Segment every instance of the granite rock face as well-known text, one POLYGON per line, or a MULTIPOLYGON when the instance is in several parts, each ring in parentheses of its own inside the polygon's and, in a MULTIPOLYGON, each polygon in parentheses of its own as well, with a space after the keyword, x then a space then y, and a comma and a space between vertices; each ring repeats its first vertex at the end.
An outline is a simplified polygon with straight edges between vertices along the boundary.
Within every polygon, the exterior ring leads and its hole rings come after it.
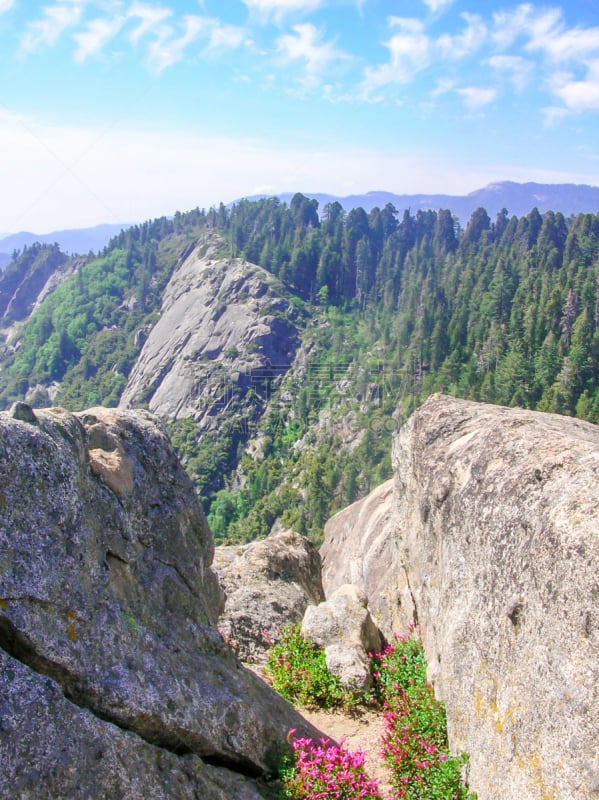
POLYGON ((2 658, 0 705, 3 768, 0 777, 0 797, 14 797, 14 786, 21 786, 19 797, 207 797, 259 797, 254 778, 269 773, 290 727, 318 736, 296 712, 255 675, 244 669, 213 626, 223 606, 223 596, 211 567, 213 540, 193 489, 162 430, 149 413, 95 409, 72 415, 60 409, 34 411, 21 403, 9 414, 0 414, 0 654, 2 658))
POLYGON ((219 628, 233 642, 240 658, 251 663, 260 661, 285 626, 301 622, 306 608, 324 600, 321 578, 320 556, 312 543, 306 538, 292 531, 283 531, 243 546, 220 546, 215 549, 214 567, 226 598, 224 610, 219 619, 219 628))
POLYGON ((327 597, 343 585, 349 583, 357 587, 366 595, 370 611, 376 624, 387 639, 391 639, 394 632, 404 630, 413 618, 413 606, 404 571, 399 558, 399 543, 394 502, 394 480, 389 480, 374 490, 365 498, 354 503, 336 514, 326 523, 324 542, 321 548, 323 586, 327 597), (398 570, 389 581, 390 565, 398 566, 398 570))
POLYGON ((177 753, 163 747, 153 745, 134 733, 98 718, 95 714, 67 699, 60 684, 37 672, 0 650, 0 695, 2 699, 0 736, 3 770, 0 776, 0 797, 12 800, 55 800, 59 798, 109 798, 167 800, 174 798, 194 800, 198 798, 260 800, 261 796, 255 783, 244 776, 225 768, 212 766, 190 753, 177 753))
POLYGON ((401 428, 394 445, 395 487, 383 513, 381 494, 354 508, 353 519, 336 517, 329 523, 324 551, 324 580, 327 593, 351 574, 357 585, 366 590, 373 617, 392 628, 413 620, 422 626, 430 676, 439 697, 446 702, 451 748, 470 754, 469 781, 481 800, 581 800, 599 795, 599 427, 575 419, 433 396, 401 428), (359 522, 369 501, 381 516, 386 533, 383 541, 373 525, 369 534, 359 522), (330 561, 339 548, 336 535, 346 537, 350 562, 337 571, 330 561))
MULTIPOLYGON (((57 248, 40 248, 38 255, 27 264, 13 265, 4 271, 0 271, 0 322, 2 326, 8 325, 12 322, 25 319, 42 296, 47 294, 49 290, 45 288, 54 275, 54 280, 60 282, 59 274, 63 273, 62 279, 72 271, 67 267, 68 257, 57 248)), ((35 252, 33 247, 30 253, 35 252)))
POLYGON ((150 410, 162 418, 177 419, 192 417, 204 428, 217 427, 219 414, 250 394, 257 409, 268 395, 270 384, 286 371, 293 359, 300 342, 297 314, 280 294, 280 283, 262 268, 241 259, 223 259, 215 256, 214 245, 203 241, 185 254, 165 289, 160 318, 148 335, 121 397, 120 406, 126 408, 148 401, 150 410))

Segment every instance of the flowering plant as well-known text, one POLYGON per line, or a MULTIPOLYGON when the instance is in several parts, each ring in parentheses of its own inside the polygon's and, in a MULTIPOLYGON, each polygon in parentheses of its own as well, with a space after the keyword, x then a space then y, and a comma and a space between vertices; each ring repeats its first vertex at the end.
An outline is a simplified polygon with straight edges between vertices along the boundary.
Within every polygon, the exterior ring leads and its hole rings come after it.
POLYGON ((461 769, 468 759, 465 755, 456 756, 450 755, 447 737, 445 706, 435 698, 433 688, 426 680, 426 662, 417 628, 413 628, 406 637, 397 637, 396 643, 385 648, 384 652, 373 656, 378 693, 382 702, 386 729, 383 738, 383 757, 391 772, 393 785, 397 792, 395 797, 410 800, 474 800, 475 796, 464 785, 461 778, 461 769))
POLYGON ((350 752, 341 746, 330 744, 326 738, 316 742, 308 738, 301 738, 294 741, 292 745, 294 753, 295 766, 290 770, 284 781, 285 796, 297 800, 359 800, 382 800, 376 781, 369 779, 364 770, 364 754, 360 751, 350 752))
MULTIPOLYGON (((385 723, 385 731, 382 741, 382 756, 390 771, 394 792, 390 800, 476 800, 476 796, 462 782, 461 769, 467 761, 467 755, 453 756, 449 750, 444 704, 435 698, 433 689, 426 679, 427 666, 418 628, 412 627, 406 636, 397 636, 394 644, 386 646, 382 653, 370 654, 375 687, 372 703, 381 708, 385 723)), ((369 779, 364 770, 364 755, 359 751, 352 753, 323 739, 318 742, 307 739, 298 739, 292 743, 292 754, 281 772, 283 796, 295 800, 382 800, 377 783, 369 779)), ((280 642, 270 650, 267 672, 275 689, 289 700, 307 706, 355 705, 359 698, 351 695, 327 669, 323 651, 300 637, 299 627, 284 630, 280 642)))

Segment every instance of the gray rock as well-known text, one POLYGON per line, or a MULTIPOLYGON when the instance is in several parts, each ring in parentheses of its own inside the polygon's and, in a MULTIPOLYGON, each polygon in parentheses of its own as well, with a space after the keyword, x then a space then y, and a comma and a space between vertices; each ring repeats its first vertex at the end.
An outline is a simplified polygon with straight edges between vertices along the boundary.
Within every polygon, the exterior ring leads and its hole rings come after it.
POLYGON ((178 754, 151 744, 136 734, 105 721, 67 699, 58 683, 32 670, 0 649, 0 736, 3 768, 0 772, 0 798, 11 800, 53 800, 67 798, 121 798, 125 800, 194 800, 199 797, 220 800, 239 798, 246 800, 260 800, 261 796, 254 781, 229 770, 210 766, 193 754, 178 754))
POLYGON ((234 645, 240 658, 251 663, 263 660, 265 653, 280 637, 281 630, 286 626, 300 622, 308 605, 320 603, 324 598, 321 580, 320 558, 314 545, 306 538, 292 531, 283 531, 243 546, 220 546, 215 549, 214 567, 226 597, 225 609, 219 619, 219 628, 234 645))
MULTIPOLYGON (((0 694, 2 728, 12 732, 2 750, 4 786, 17 786, 35 776, 37 797, 79 798, 83 796, 208 797, 244 796, 244 790, 203 789, 205 782, 215 783, 213 771, 201 765, 213 763, 239 775, 232 782, 270 772, 290 727, 318 735, 296 712, 256 676, 242 667, 213 626, 222 608, 223 598, 211 567, 213 540, 191 484, 157 422, 149 413, 94 409, 74 415, 60 409, 36 410, 37 426, 0 414, 0 652, 8 665, 1 675, 7 689, 0 694), (91 741, 113 742, 114 755, 90 774, 90 781, 108 781, 101 792, 79 793, 74 775, 89 768, 91 741), (161 757, 182 787, 175 792, 170 777, 164 785, 146 764, 161 757), (19 729, 31 731, 27 738, 17 743, 19 729), (137 783, 155 787, 135 794, 137 783), (113 771, 119 790, 108 780, 113 771), (194 783, 193 774, 201 768, 201 778, 194 783), (46 686, 51 699, 41 701, 46 686), (19 675, 14 691, 11 674, 19 675), (197 794, 187 794, 186 781, 197 794), (51 739, 38 733, 52 730, 51 739), (125 755, 132 753, 131 768, 125 755)), ((256 797, 252 781, 245 796, 256 797)))
POLYGON ((36 425, 37 421, 33 408, 28 404, 24 402, 15 402, 10 411, 12 418, 29 424, 36 425))
POLYGON ((302 635, 324 649, 327 666, 349 688, 356 691, 367 691, 371 686, 368 652, 380 651, 382 644, 381 636, 368 611, 366 595, 351 583, 341 586, 321 604, 306 608, 301 630, 302 635))
POLYGON ((374 490, 365 498, 356 502, 334 515, 325 525, 324 543, 321 548, 323 586, 327 597, 344 584, 351 583, 363 591, 367 598, 369 610, 377 626, 389 640, 395 632, 405 630, 414 617, 413 604, 406 577, 399 555, 399 539, 397 535, 397 521, 393 496, 394 480, 389 480, 374 490), (394 565, 393 579, 389 580, 390 565, 394 565))
POLYGON ((40 297, 49 293, 45 288, 51 281, 53 276, 63 275, 62 281, 66 272, 70 273, 68 256, 58 250, 49 249, 40 251, 36 258, 26 267, 21 266, 18 270, 0 271, 0 318, 4 326, 8 323, 25 319, 31 312, 40 297))
MULTIPOLYGON (((367 566, 356 582, 367 589, 374 616, 394 623, 413 608, 413 620, 420 623, 432 681, 439 697, 446 702, 451 748, 470 754, 470 782, 480 800, 583 800, 596 791, 599 731, 599 427, 575 419, 432 396, 401 429, 394 444, 395 488, 394 519, 389 519, 385 543, 358 528, 338 527, 352 542, 349 550, 356 574, 361 557, 367 566), (397 599, 410 598, 390 611, 383 599, 392 591, 397 599)), ((331 590, 333 570, 328 561, 339 546, 330 540, 326 543, 325 580, 331 590)))
POLYGON ((276 381, 287 369, 292 361, 300 339, 294 311, 282 296, 280 283, 264 270, 241 259, 214 258, 214 247, 202 240, 198 245, 184 252, 182 262, 174 272, 164 293, 160 318, 149 334, 121 397, 120 406, 126 408, 148 401, 150 410, 163 418, 180 419, 192 416, 204 428, 217 427, 223 411, 252 391, 253 403, 258 407, 268 397, 270 381, 276 381))

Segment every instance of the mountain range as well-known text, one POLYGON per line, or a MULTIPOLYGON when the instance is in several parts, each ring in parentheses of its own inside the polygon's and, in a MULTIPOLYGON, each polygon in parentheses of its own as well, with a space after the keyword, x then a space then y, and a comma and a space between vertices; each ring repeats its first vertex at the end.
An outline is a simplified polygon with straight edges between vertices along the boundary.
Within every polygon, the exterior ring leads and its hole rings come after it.
MULTIPOLYGON (((493 183, 465 195, 429 194, 399 194, 383 191, 374 191, 342 197, 323 193, 306 193, 309 197, 318 200, 321 212, 326 203, 339 202, 346 212, 359 206, 369 213, 374 207, 382 208, 390 202, 400 213, 407 209, 414 213, 420 210, 430 210, 449 209, 464 226, 474 211, 482 206, 492 218, 505 208, 510 215, 523 216, 536 207, 541 214, 549 210, 560 211, 566 216, 582 213, 596 213, 599 209, 599 188, 587 185, 562 184, 519 183, 508 181, 493 183)), ((294 193, 283 193, 276 195, 281 201, 289 203, 294 193)), ((256 195, 246 199, 262 199, 268 195, 256 195)))
MULTIPOLYGON (((360 207, 368 212, 377 206, 381 208, 390 203, 401 213, 406 209, 411 211, 449 209, 465 227, 473 211, 482 206, 492 218, 505 208, 511 215, 522 216, 528 214, 535 206, 541 214, 549 210, 560 211, 566 216, 582 213, 596 213, 599 209, 599 188, 587 185, 563 184, 518 183, 510 181, 495 182, 465 195, 429 194, 399 194, 383 191, 372 191, 343 197, 324 193, 304 193, 318 201, 321 213, 327 203, 339 202, 345 211, 360 207)), ((44 244, 57 243, 63 252, 74 254, 97 252, 107 245, 111 238, 127 227, 129 223, 117 224, 104 224, 89 228, 61 230, 42 235, 29 232, 21 232, 7 235, 0 239, 0 270, 10 262, 12 252, 37 242, 44 244)), ((295 193, 288 192, 275 195, 283 202, 289 203, 295 193)), ((262 199, 270 195, 254 195, 244 199, 255 200, 262 199)), ((229 204, 229 208, 240 200, 236 200, 229 204)))
POLYGON ((121 224, 103 224, 89 228, 61 230, 44 234, 37 234, 25 231, 6 235, 0 239, 0 269, 4 268, 11 260, 13 251, 28 247, 37 242, 44 244, 58 244, 62 252, 74 254, 86 254, 91 251, 95 253, 102 249, 106 244, 124 228, 129 227, 130 222, 121 224))

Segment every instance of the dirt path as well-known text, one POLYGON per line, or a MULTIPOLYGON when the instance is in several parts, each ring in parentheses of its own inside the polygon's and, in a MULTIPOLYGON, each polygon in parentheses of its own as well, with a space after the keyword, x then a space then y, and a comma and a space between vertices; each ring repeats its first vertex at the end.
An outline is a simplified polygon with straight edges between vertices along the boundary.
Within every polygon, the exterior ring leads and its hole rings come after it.
MULTIPOLYGON (((389 773, 381 758, 381 738, 384 731, 384 721, 380 712, 359 707, 351 714, 340 711, 312 710, 296 707, 297 711, 308 721, 324 734, 339 743, 344 745, 346 749, 353 752, 359 750, 365 754, 365 771, 371 779, 377 780, 381 796, 386 799, 393 797, 393 790, 389 778, 389 773)), ((263 664, 246 664, 245 666, 255 672, 264 681, 263 664)))
POLYGON ((320 710, 310 711, 303 709, 298 709, 307 720, 332 739, 344 744, 345 748, 351 751, 362 750, 365 755, 365 768, 370 778, 377 780, 382 797, 391 797, 392 788, 388 780, 388 772, 384 765, 380 756, 381 746, 381 739, 384 729, 384 722, 380 714, 373 711, 363 710, 351 715, 345 713, 320 710))

